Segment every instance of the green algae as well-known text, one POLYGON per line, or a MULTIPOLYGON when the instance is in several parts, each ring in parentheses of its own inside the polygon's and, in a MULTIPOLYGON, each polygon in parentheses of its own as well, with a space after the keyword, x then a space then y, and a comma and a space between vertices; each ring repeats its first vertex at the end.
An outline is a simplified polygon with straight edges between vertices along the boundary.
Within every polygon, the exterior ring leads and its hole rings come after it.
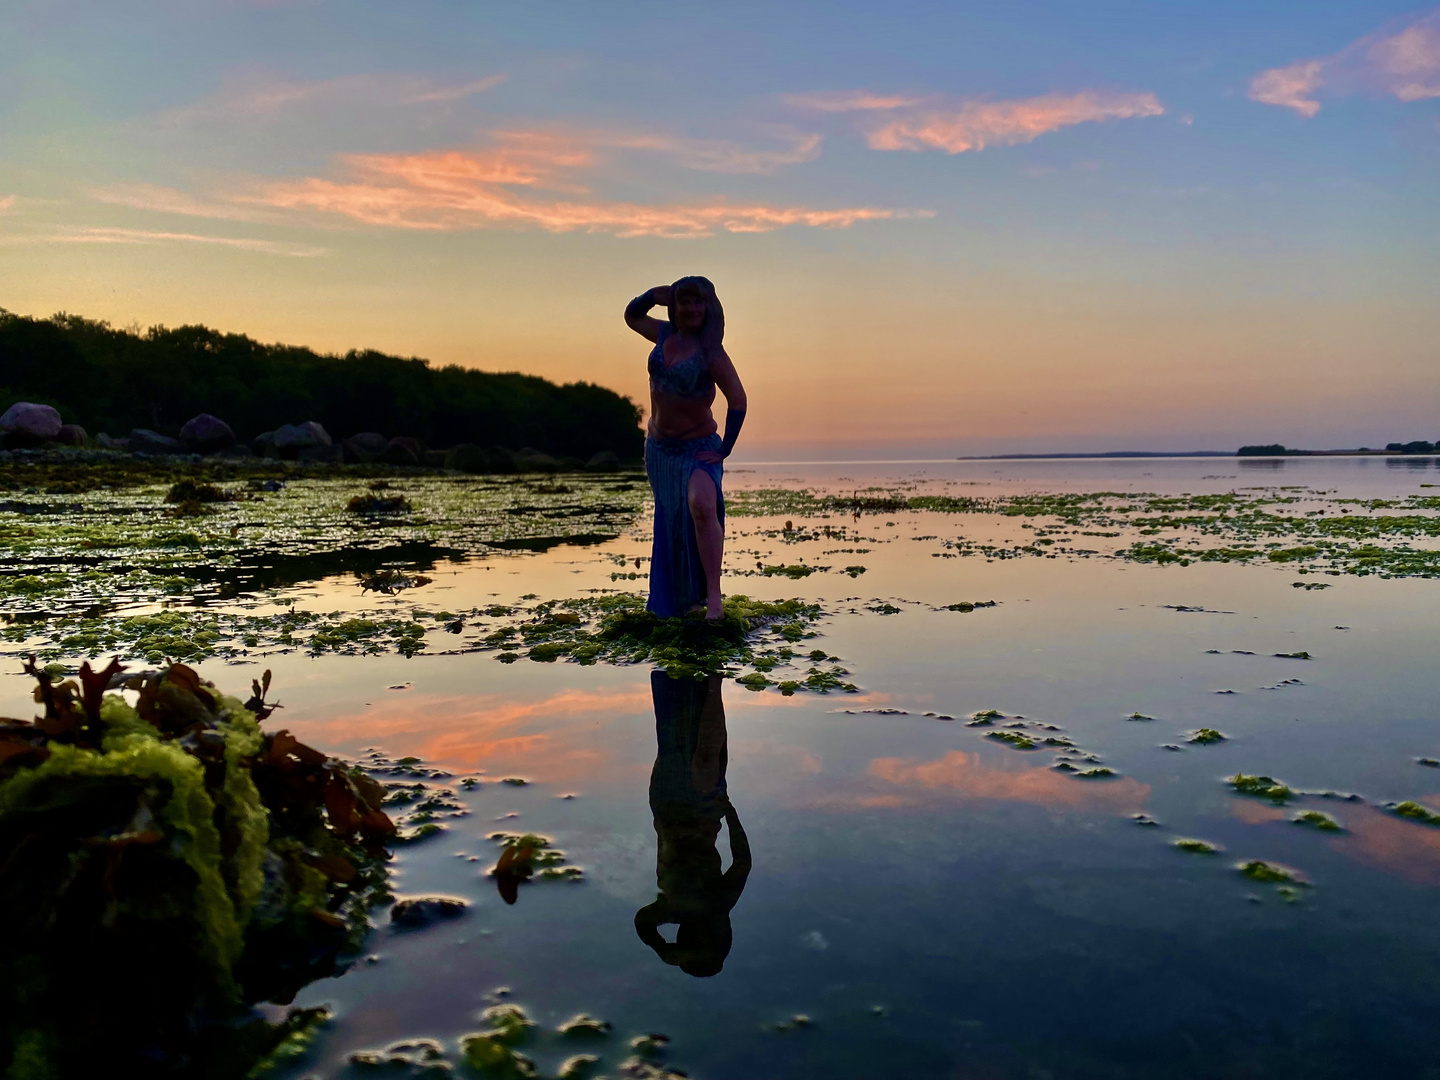
POLYGON ((1203 727, 1188 733, 1187 742, 1192 744, 1209 745, 1225 741, 1229 738, 1216 729, 1203 727))
POLYGON ((999 719, 1003 719, 1006 715, 998 710, 992 708, 975 712, 970 715, 967 726, 987 726, 999 719))
POLYGON ((610 1022, 596 1018, 585 1013, 580 1013, 561 1024, 557 1029, 560 1035, 570 1038, 600 1038, 607 1037, 613 1030, 613 1026, 610 1022))
POLYGON ((1342 825, 1331 815, 1322 811, 1311 809, 1301 811, 1291 819, 1292 823, 1311 827, 1321 831, 1332 832, 1344 831, 1342 825))
POLYGON ((1238 773, 1227 778, 1227 782, 1240 794, 1254 797, 1267 798, 1280 804, 1295 797, 1295 793, 1284 783, 1268 776, 1238 773))
POLYGON ((1412 800, 1408 800, 1397 803, 1387 804, 1385 808, 1397 816, 1431 826, 1440 826, 1440 814, 1433 811, 1421 804, 1412 800))
POLYGON ((1024 750, 1030 750, 1037 749, 1038 744, 1025 734, 1015 731, 991 731, 986 733, 985 737, 1005 743, 1015 749, 1024 750))
POLYGON ((595 1071, 600 1065, 600 1057, 586 1054, 573 1056, 564 1060, 556 1073, 557 1080, 587 1080, 594 1075, 595 1071))
POLYGON ((1204 840, 1189 838, 1181 838, 1173 841, 1172 846, 1179 850, 1187 853, 1207 855, 1220 853, 1223 849, 1221 846, 1204 840))
POLYGON ((1288 886, 1308 886, 1309 882, 1296 870, 1276 863, 1255 859, 1236 864, 1236 869, 1245 877, 1251 880, 1264 883, 1288 886))

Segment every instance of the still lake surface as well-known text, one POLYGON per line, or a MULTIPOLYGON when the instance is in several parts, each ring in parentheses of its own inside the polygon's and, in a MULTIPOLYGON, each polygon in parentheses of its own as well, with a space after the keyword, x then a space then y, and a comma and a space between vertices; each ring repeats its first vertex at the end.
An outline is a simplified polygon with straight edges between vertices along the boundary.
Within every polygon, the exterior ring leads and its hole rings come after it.
MULTIPOLYGON (((423 1036, 453 1049, 489 1004, 516 1002, 541 1026, 525 1051, 548 1077, 578 1049, 553 1031, 579 1011, 613 1023, 613 1035, 579 1049, 602 1057, 598 1072, 617 1077, 635 1035, 668 1035, 661 1061, 700 1080, 826 1077, 1440 1077, 1440 829, 1385 808, 1409 799, 1440 813, 1440 740, 1440 580, 1301 576, 1286 564, 1148 565, 1100 557, 957 558, 943 540, 1015 541, 1029 525, 1012 517, 903 511, 864 516, 841 543, 818 532, 825 522, 738 515, 729 522, 726 592, 815 601, 827 610, 811 647, 839 658, 859 693, 753 692, 723 679, 678 682, 644 667, 496 661, 494 655, 267 657, 284 710, 268 721, 333 754, 420 758, 466 809, 438 836, 399 850, 393 887, 398 896, 454 896, 469 902, 464 916, 412 931, 381 924, 348 974, 308 986, 295 1004, 331 1004, 336 1015, 307 1058, 278 1076, 361 1076, 350 1054, 423 1036), (499 831, 545 835, 584 879, 528 882, 508 904, 491 876, 499 831), (1297 793, 1285 802, 1239 795, 1225 780, 1235 773, 1270 775, 1297 793), (798 580, 738 573, 774 561, 831 567, 798 580), (1294 871, 1294 884, 1250 879, 1236 867, 1255 858, 1294 871), (1338 832, 1292 821, 1311 808, 1333 816, 1338 832), (1187 837, 1215 846, 1208 855, 1176 848, 1187 837), (1224 733, 1223 742, 1190 743, 1202 727, 1224 733), (996 606, 955 612, 944 605, 994 601, 996 606)), ((726 489, 895 487, 991 497, 1026 492, 1212 493, 1280 486, 1312 499, 1410 497, 1440 476, 1432 458, 1401 467, 1366 459, 1168 459, 736 466, 726 489)), ((424 601, 452 608, 613 588, 616 569, 649 557, 645 524, 606 544, 479 557, 438 569, 424 601)), ((297 586, 295 596, 399 608, 411 597, 356 599, 353 578, 297 586)), ((223 689, 244 685, 252 671, 216 659, 196 666, 223 689)), ((21 681, 7 679, 1 711, 25 708, 21 681)))

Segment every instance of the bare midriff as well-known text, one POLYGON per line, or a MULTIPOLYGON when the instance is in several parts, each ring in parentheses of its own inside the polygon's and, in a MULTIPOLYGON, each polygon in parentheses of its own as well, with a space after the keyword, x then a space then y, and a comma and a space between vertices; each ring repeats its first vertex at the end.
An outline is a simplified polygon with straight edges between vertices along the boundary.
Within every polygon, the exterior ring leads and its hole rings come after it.
POLYGON ((712 414, 711 406, 715 397, 713 386, 708 395, 702 398, 681 398, 651 389, 651 411, 647 426, 647 434, 652 437, 680 440, 688 440, 703 437, 717 432, 718 426, 712 414))

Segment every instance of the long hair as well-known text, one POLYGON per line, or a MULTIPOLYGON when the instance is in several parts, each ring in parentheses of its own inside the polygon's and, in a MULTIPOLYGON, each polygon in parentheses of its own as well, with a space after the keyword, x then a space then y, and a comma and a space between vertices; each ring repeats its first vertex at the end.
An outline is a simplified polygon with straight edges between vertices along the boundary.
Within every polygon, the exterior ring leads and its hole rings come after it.
POLYGON ((679 279, 672 284, 668 312, 669 320, 672 326, 677 325, 675 301, 681 292, 695 292, 706 302, 706 317, 699 334, 701 358, 707 363, 722 349, 724 333, 724 312, 712 282, 703 276, 691 275, 679 279))

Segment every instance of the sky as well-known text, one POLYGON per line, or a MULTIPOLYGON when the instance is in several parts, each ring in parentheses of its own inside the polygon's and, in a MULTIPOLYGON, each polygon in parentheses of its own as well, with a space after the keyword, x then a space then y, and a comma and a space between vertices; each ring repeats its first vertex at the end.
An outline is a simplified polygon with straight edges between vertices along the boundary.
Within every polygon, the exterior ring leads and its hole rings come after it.
POLYGON ((1440 10, 1380 0, 940 3, 926 0, 695 4, 387 0, 7 0, 0 8, 0 308, 36 317, 64 311, 134 327, 196 323, 332 352, 368 347, 431 361, 601 383, 646 404, 645 344, 620 319, 631 296, 689 273, 710 276, 727 311, 727 347, 747 388, 751 409, 737 459, 834 459, 1057 451, 1230 449, 1254 441, 1325 449, 1440 436, 1440 10))

